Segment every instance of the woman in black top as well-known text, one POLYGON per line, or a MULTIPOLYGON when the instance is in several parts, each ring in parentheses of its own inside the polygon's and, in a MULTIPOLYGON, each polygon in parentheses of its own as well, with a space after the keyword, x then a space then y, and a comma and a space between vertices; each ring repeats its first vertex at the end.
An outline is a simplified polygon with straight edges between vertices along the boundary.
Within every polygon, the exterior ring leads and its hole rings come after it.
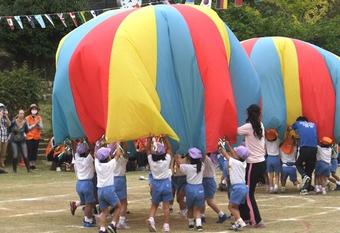
POLYGON ((25 114, 24 110, 19 110, 19 112, 15 119, 13 121, 10 127, 11 137, 10 135, 10 140, 12 148, 13 158, 12 162, 13 170, 16 174, 17 170, 18 158, 19 149, 23 157, 28 173, 30 170, 28 159, 28 154, 26 140, 26 134, 28 130, 28 126, 25 119, 25 114))

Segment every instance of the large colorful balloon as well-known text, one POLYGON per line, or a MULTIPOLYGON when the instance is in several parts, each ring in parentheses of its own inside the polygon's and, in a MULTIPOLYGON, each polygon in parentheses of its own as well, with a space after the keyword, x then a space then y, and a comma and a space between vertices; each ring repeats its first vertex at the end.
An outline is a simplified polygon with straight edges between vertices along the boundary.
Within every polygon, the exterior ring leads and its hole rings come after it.
POLYGON ((196 146, 205 151, 215 150, 219 137, 226 136, 232 140, 236 139, 236 128, 239 122, 244 122, 246 108, 249 104, 258 103, 260 97, 259 80, 241 45, 234 35, 213 10, 204 7, 181 5, 157 5, 137 9, 109 11, 87 22, 64 37, 60 43, 56 56, 57 64, 53 94, 53 128, 56 141, 60 142, 65 138, 76 138, 87 136, 91 142, 105 134, 107 141, 130 140, 151 135, 165 134, 179 141, 179 152, 185 152, 190 146, 196 146))
POLYGON ((335 138, 340 142, 340 62, 339 57, 321 48, 306 42, 299 40, 281 37, 265 37, 247 40, 242 42, 242 44, 252 61, 259 76, 261 84, 263 115, 263 119, 265 126, 279 128, 282 136, 286 126, 293 123, 298 116, 303 115, 317 123, 319 137, 326 136, 335 138))

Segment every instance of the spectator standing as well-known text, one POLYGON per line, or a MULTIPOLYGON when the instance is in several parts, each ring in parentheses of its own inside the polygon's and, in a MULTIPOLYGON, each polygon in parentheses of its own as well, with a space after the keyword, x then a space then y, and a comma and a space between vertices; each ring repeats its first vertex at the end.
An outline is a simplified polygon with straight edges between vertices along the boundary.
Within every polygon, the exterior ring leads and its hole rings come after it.
POLYGON ((32 169, 36 169, 36 164, 38 148, 41 137, 41 133, 43 126, 42 118, 39 114, 39 107, 35 104, 31 104, 30 108, 29 109, 30 115, 26 116, 26 120, 28 127, 28 131, 26 136, 28 152, 28 156, 31 170, 32 169))
POLYGON ((0 167, 4 168, 5 166, 4 162, 6 158, 7 147, 8 141, 8 134, 7 129, 10 125, 11 123, 8 116, 8 112, 4 104, 0 103, 0 167))

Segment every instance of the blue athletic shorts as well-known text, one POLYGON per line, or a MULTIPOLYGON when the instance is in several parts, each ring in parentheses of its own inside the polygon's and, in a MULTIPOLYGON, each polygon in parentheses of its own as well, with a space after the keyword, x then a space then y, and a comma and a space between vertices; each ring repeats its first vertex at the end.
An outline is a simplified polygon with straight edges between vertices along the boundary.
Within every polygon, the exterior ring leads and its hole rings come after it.
POLYGON ((158 204, 161 202, 169 202, 174 199, 173 198, 172 191, 172 187, 171 182, 169 178, 165 179, 153 179, 152 184, 152 194, 151 192, 152 199, 152 203, 157 204, 158 204))
POLYGON ((273 172, 277 173, 281 173, 281 161, 279 157, 280 156, 274 156, 268 155, 267 158, 266 162, 267 172, 269 173, 273 173, 273 172))
POLYGON ((186 194, 186 205, 188 209, 192 208, 193 207, 203 208, 205 200, 204 195, 204 189, 202 184, 187 184, 185 188, 186 194))
POLYGON ((325 162, 326 161, 324 161, 318 160, 320 161, 316 161, 315 171, 315 175, 318 176, 326 176, 326 177, 330 176, 330 164, 325 162))
POLYGON ((214 198, 214 196, 216 192, 217 188, 215 180, 213 177, 204 177, 203 179, 204 195, 206 199, 210 199, 214 198))
POLYGON ((96 203, 96 201, 94 193, 94 186, 92 180, 78 180, 76 184, 76 190, 79 196, 81 204, 83 205, 86 204, 92 204, 96 203))
POLYGON ((183 176, 172 176, 172 181, 171 179, 172 185, 173 190, 180 191, 184 191, 184 190, 186 183, 186 177, 185 175, 183 176))
POLYGON ((295 165, 291 165, 293 166, 282 166, 282 173, 281 175, 283 180, 286 181, 289 176, 291 182, 296 182, 297 180, 297 170, 295 165))
POLYGON ((336 172, 338 165, 338 159, 336 158, 332 158, 331 161, 330 169, 331 173, 336 173, 336 172))
POLYGON ((120 201, 126 199, 127 199, 127 191, 126 176, 116 176, 115 175, 114 180, 115 191, 120 201))
POLYGON ((113 185, 112 186, 102 187, 103 188, 98 188, 98 193, 99 205, 100 209, 104 209, 110 206, 113 207, 114 207, 120 202, 118 197, 116 193, 115 194, 115 189, 113 185))
POLYGON ((230 198, 229 202, 236 205, 244 204, 247 196, 248 190, 248 186, 247 188, 246 184, 233 184, 232 186, 231 184, 231 189, 230 198))

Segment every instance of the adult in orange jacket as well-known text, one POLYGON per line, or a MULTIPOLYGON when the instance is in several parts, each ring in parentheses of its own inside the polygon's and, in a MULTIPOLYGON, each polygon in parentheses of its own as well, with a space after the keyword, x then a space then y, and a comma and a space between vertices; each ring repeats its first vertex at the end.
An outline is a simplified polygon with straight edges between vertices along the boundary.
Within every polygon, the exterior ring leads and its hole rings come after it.
POLYGON ((30 115, 26 116, 26 120, 28 127, 28 131, 26 135, 27 144, 28 150, 28 155, 30 163, 30 167, 31 169, 35 169, 36 168, 36 164, 38 148, 41 137, 41 133, 43 126, 42 118, 39 114, 39 107, 35 104, 31 104, 29 109, 30 115))

